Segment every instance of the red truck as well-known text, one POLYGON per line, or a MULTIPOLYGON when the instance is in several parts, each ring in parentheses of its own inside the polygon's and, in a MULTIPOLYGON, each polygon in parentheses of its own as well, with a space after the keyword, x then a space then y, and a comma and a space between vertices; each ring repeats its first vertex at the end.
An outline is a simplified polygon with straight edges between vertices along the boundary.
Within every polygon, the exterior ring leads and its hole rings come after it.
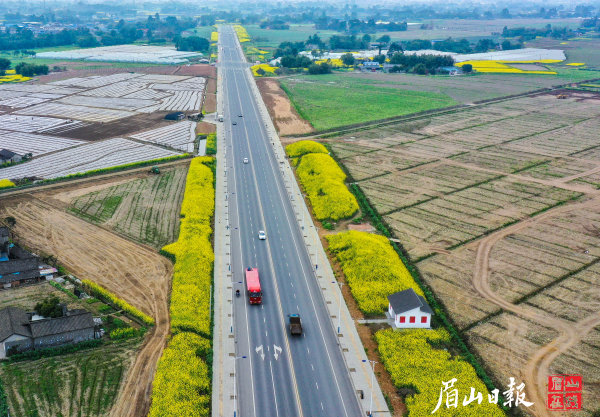
POLYGON ((262 294, 258 270, 257 268, 248 267, 246 271, 245 271, 247 290, 250 304, 262 304, 262 294))

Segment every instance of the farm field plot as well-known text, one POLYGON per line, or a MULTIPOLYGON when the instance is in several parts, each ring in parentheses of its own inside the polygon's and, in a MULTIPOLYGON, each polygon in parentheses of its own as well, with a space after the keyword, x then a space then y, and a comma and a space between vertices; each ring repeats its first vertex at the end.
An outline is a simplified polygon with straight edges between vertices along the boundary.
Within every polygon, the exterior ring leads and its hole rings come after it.
POLYGON ((85 96, 108 97, 122 97, 139 91, 145 88, 147 84, 133 81, 122 81, 112 84, 90 90, 85 91, 80 94, 85 96))
POLYGON ((12 414, 24 416, 55 417, 59 415, 65 417, 100 417, 108 416, 129 368, 139 347, 139 342, 122 342, 61 356, 11 364, 0 367, 0 376, 4 382, 12 414))
POLYGON ((26 116, 11 114, 0 115, 0 129, 5 130, 9 130, 28 133, 33 132, 42 132, 46 130, 72 123, 71 121, 63 119, 49 117, 35 116, 26 116))
POLYGON ((320 130, 346 125, 414 113, 421 111, 451 106, 457 103, 450 97, 443 94, 376 87, 367 83, 361 83, 342 75, 328 75, 316 76, 304 75, 298 77, 282 79, 281 83, 299 112, 315 129, 320 130), (369 101, 368 97, 378 97, 369 101))
POLYGON ((6 99, 0 101, 0 106, 4 106, 14 108, 22 108, 27 107, 45 102, 50 99, 46 98, 43 98, 27 96, 20 96, 22 97, 17 97, 6 99))
POLYGON ((187 165, 176 168, 163 170, 160 175, 134 180, 80 196, 72 200, 70 211, 85 219, 101 224, 143 243, 151 245, 158 249, 177 240, 179 228, 179 215, 187 171, 187 165))
MULTIPOLYGON (((0 86, 0 105, 5 112, 0 111, 0 132, 7 132, 0 141, 2 147, 21 154, 32 153, 35 159, 27 164, 8 168, 1 173, 15 179, 31 177, 51 178, 77 172, 175 155, 175 153, 156 146, 139 144, 122 138, 129 137, 145 129, 137 139, 193 153, 195 137, 193 128, 183 129, 181 125, 174 130, 168 129, 153 131, 165 125, 164 115, 159 112, 176 111, 200 112, 202 107, 207 79, 193 75, 201 72, 191 67, 184 71, 187 75, 135 72, 80 76, 52 81, 46 84, 8 85, 0 86), (51 155, 44 159, 38 156, 82 144, 86 141, 98 141, 112 139, 99 147, 82 147, 66 153, 51 155), (32 133, 45 133, 37 136, 32 133)), ((82 70, 83 75, 90 73, 82 70)))
POLYGON ((0 130, 0 149, 9 149, 19 154, 31 153, 36 156, 86 143, 80 140, 69 139, 53 136, 5 131, 0 130))
POLYGON ((96 122, 108 122, 132 116, 135 114, 130 111, 118 110, 114 110, 103 108, 95 108, 77 105, 71 105, 52 102, 32 106, 16 113, 23 115, 46 115, 60 117, 66 117, 85 121, 96 122))
POLYGON ((194 52, 178 51, 173 47, 140 45, 117 45, 113 46, 109 46, 71 50, 42 52, 37 55, 38 58, 48 59, 69 60, 102 61, 128 62, 139 63, 174 64, 189 62, 187 58, 198 56, 198 53, 194 52))
POLYGON ((128 98, 100 97, 89 97, 77 95, 61 98, 58 102, 74 105, 81 105, 91 107, 96 107, 112 109, 127 110, 131 111, 156 104, 156 101, 151 100, 128 98))
POLYGON ((86 144, 76 148, 66 149, 34 159, 26 163, 0 169, 0 176, 7 178, 19 178, 33 176, 43 178, 54 178, 76 173, 130 163, 173 156, 180 154, 152 145, 147 145, 121 138, 115 138, 86 144))
MULTIPOLYGON (((80 219, 48 203, 61 198, 60 192, 40 193, 34 195, 0 200, 1 217, 12 216, 17 220, 14 230, 23 245, 37 252, 52 253, 65 268, 79 278, 87 278, 97 283, 155 319, 156 324, 146 337, 141 349, 130 367, 122 376, 123 384, 111 414, 117 416, 133 415, 132 410, 145 415, 149 408, 149 393, 158 359, 162 352, 169 329, 168 303, 172 266, 171 262, 154 251, 121 237, 116 234, 80 219)), ((111 355, 101 355, 102 360, 108 361, 111 355)))
POLYGON ((163 127, 143 132, 130 135, 130 137, 136 139, 168 146, 177 149, 188 152, 193 152, 194 147, 196 123, 189 121, 181 121, 163 127))
POLYGON ((554 187, 510 181, 505 179, 498 179, 458 191, 449 193, 440 198, 433 198, 405 208, 400 207, 397 211, 384 215, 384 219, 388 222, 413 258, 419 258, 432 254, 438 249, 450 249, 456 246, 484 235, 495 229, 505 226, 523 218, 576 198, 581 194, 554 187))
POLYGON ((424 280, 443 304, 454 322, 466 335, 470 343, 497 380, 504 381, 513 376, 526 383, 527 397, 539 405, 525 411, 530 415, 545 416, 546 375, 558 373, 582 374, 588 384, 584 386, 584 412, 575 415, 583 417, 599 407, 593 399, 600 398, 600 294, 597 287, 600 273, 600 151, 597 136, 600 108, 597 95, 574 93, 564 101, 547 94, 517 98, 373 129, 349 133, 342 137, 327 139, 328 144, 381 215, 417 265, 424 280))
MULTIPOLYGON (((504 74, 482 73, 467 77, 432 76, 425 77, 412 74, 394 74, 350 72, 345 77, 357 79, 362 83, 368 83, 373 86, 416 91, 424 91, 446 95, 460 103, 472 103, 511 95, 522 94, 527 92, 596 78, 600 78, 600 71, 591 71, 577 70, 556 66, 551 66, 552 70, 557 72, 557 75, 522 74, 504 74)), ((562 45, 555 47, 562 50, 562 45)))

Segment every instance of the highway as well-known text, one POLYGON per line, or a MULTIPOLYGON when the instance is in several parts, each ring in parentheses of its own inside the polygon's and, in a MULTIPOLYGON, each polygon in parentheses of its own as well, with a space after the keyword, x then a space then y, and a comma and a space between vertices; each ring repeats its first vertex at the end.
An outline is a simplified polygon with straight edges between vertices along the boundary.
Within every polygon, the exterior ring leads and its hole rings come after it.
POLYGON ((233 313, 232 330, 235 340, 236 405, 238 417, 291 417, 298 416, 357 417, 363 415, 338 343, 336 332, 331 322, 315 274, 315 264, 304 244, 301 229, 296 219, 273 148, 252 91, 246 62, 237 45, 236 35, 231 27, 221 25, 219 31, 219 72, 223 78, 224 124, 227 163, 226 168, 231 250, 232 292, 239 288, 242 296, 233 298, 233 313), (245 289, 244 271, 247 266, 259 268, 263 297, 262 305, 249 305, 245 289), (287 324, 288 316, 291 312, 301 314, 304 331, 301 336, 290 336, 287 324), (258 230, 266 230, 267 240, 258 240, 258 230), (243 164, 243 158, 249 158, 249 163, 243 164))

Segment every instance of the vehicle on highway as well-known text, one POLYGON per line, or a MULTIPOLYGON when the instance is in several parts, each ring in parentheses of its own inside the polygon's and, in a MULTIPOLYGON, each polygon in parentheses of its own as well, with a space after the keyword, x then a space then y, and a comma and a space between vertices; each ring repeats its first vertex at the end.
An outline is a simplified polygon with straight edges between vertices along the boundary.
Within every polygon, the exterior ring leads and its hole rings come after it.
POLYGON ((240 117, 240 118, 244 116, 241 114, 239 114, 238 117, 240 117))
POLYGON ((248 267, 245 273, 247 290, 250 304, 262 304, 262 294, 258 270, 257 268, 248 267))
POLYGON ((302 327, 301 320, 299 314, 290 314, 289 317, 289 321, 290 331, 291 335, 301 335, 302 333, 302 327))
POLYGON ((233 121, 232 124, 233 125, 237 125, 237 122, 233 121))
POLYGON ((224 119, 222 114, 219 114, 218 116, 218 120, 219 122, 223 122, 224 119))
POLYGON ((258 233, 258 236, 259 240, 266 240, 266 233, 264 231, 260 230, 258 233))
POLYGON ((249 159, 248 158, 244 158, 243 161, 244 165, 245 164, 249 163, 249 159))

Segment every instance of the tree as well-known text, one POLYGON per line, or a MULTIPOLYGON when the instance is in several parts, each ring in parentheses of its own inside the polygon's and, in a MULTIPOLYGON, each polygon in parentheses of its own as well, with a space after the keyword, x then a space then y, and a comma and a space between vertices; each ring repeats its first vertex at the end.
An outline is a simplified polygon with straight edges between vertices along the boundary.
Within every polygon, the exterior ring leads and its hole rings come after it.
POLYGON ((386 56, 384 55, 378 55, 373 58, 373 61, 379 62, 379 64, 383 64, 385 62, 386 58, 386 56))
POLYGON ((347 53, 343 55, 342 54, 341 59, 344 65, 349 66, 351 66, 355 64, 355 58, 353 54, 351 53, 347 53))
POLYGON ((473 69, 472 64, 464 64, 462 67, 462 71, 467 74, 472 72, 473 69))
POLYGON ((390 42, 391 39, 389 35, 382 35, 381 37, 377 38, 377 42, 384 43, 386 44, 390 42))
POLYGON ((331 73, 331 66, 326 62, 324 62, 320 64, 314 64, 314 63, 309 66, 308 69, 309 74, 315 75, 320 74, 324 74, 331 73))
POLYGON ((10 68, 11 64, 11 61, 5 58, 0 58, 0 75, 4 75, 6 70, 10 68))
POLYGON ((394 42, 389 45, 388 52, 387 51, 388 56, 392 56, 395 52, 403 52, 403 49, 399 42, 394 42))
POLYGON ((42 302, 38 302, 35 306, 35 311, 41 316, 54 318, 63 316, 63 311, 62 306, 58 297, 53 295, 44 299, 42 302))
POLYGON ((422 63, 418 63, 420 64, 415 65, 413 69, 413 72, 420 75, 426 75, 427 73, 427 67, 422 63))
POLYGON ((259 76, 263 76, 267 73, 266 72, 263 68, 258 68, 256 71, 256 72, 259 76))
POLYGON ((209 49, 210 43, 207 38, 203 38, 196 36, 190 36, 185 38, 177 37, 175 40, 177 50, 182 51, 206 51, 209 49))
POLYGON ((364 34, 362 38, 362 41, 365 43, 370 43, 371 41, 371 36, 368 34, 364 34))

